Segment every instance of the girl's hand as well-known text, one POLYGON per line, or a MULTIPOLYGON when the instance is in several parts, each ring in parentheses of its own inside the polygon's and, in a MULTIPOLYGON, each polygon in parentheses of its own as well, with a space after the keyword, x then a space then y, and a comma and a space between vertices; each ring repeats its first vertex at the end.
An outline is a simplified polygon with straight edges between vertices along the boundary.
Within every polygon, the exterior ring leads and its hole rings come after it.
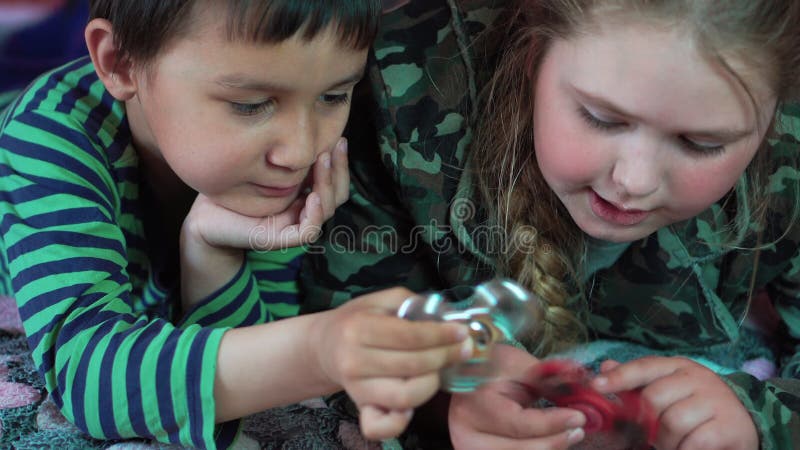
POLYGON ((536 409, 531 407, 537 399, 532 397, 522 383, 514 381, 514 377, 527 373, 531 364, 536 364, 537 360, 525 351, 501 344, 495 348, 493 355, 501 373, 498 381, 487 383, 475 392, 463 394, 454 394, 451 400, 449 414, 449 426, 451 441, 456 449, 539 449, 558 450, 565 449, 583 439, 584 433, 580 427, 586 422, 582 413, 569 409, 561 408, 536 409))
POLYGON ((682 357, 648 357, 622 364, 607 361, 602 365, 602 375, 593 380, 593 387, 604 394, 643 387, 642 396, 650 402, 659 420, 659 428, 656 444, 658 450, 713 450, 717 449, 736 450, 754 450, 759 448, 759 439, 755 425, 749 414, 732 389, 715 373, 701 364, 682 357))
POLYGON ((345 389, 359 409, 362 433, 369 439, 385 439, 399 435, 407 427, 413 409, 429 400, 440 388, 439 371, 447 365, 468 359, 471 355, 472 346, 466 327, 460 324, 433 322, 413 322, 396 317, 396 312, 401 303, 413 293, 403 288, 394 288, 365 295, 350 301, 338 308, 318 315, 317 323, 313 324, 308 341, 311 347, 308 354, 315 355, 324 376, 333 383, 345 389))

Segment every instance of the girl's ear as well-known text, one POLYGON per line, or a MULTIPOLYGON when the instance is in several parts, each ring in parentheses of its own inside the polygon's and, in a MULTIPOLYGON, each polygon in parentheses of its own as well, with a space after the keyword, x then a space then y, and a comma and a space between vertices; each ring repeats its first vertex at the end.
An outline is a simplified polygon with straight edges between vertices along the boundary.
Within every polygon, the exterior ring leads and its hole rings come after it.
POLYGON ((116 47, 114 41, 113 29, 111 24, 108 20, 96 18, 90 21, 85 28, 85 40, 96 72, 110 94, 118 100, 123 101, 129 100, 136 94, 137 84, 132 65, 116 47))

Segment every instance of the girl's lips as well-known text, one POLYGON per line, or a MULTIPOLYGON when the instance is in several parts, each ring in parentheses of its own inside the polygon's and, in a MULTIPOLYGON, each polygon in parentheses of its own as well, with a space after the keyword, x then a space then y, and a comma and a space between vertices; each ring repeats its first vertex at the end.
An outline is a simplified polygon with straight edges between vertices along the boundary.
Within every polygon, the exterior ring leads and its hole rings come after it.
POLYGON ((254 183, 253 182, 253 186, 258 190, 261 195, 268 197, 285 197, 290 196, 297 193, 302 185, 298 184, 287 187, 281 187, 267 186, 254 183))
POLYGON ((593 214, 601 219, 614 224, 624 226, 633 226, 645 220, 649 215, 650 211, 634 210, 624 210, 617 207, 604 199, 591 189, 590 192, 590 203, 593 214))

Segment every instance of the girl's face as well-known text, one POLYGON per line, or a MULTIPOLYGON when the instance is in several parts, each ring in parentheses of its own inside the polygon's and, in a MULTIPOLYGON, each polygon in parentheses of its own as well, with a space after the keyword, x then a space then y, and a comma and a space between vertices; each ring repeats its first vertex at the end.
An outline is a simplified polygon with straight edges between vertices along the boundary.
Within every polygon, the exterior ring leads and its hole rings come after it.
POLYGON ((667 225, 693 217, 723 197, 733 186, 755 155, 775 106, 775 99, 763 81, 754 77, 734 60, 727 61, 747 85, 757 105, 757 112, 746 91, 724 67, 712 64, 701 54, 688 33, 678 27, 669 30, 644 24, 614 22, 608 26, 599 26, 596 33, 582 34, 568 40, 555 40, 543 59, 535 85, 534 124, 536 157, 545 180, 563 203, 578 226, 591 237, 620 243, 640 239, 667 225))
POLYGON ((191 34, 171 44, 155 62, 149 77, 146 73, 137 74, 139 92, 126 104, 137 150, 166 163, 183 182, 220 205, 244 215, 263 217, 283 211, 298 197, 314 163, 322 152, 332 150, 342 133, 349 114, 349 101, 353 87, 363 74, 367 51, 353 50, 342 45, 333 33, 324 33, 307 43, 296 37, 274 45, 228 41, 219 20, 226 12, 209 10, 199 14, 191 34))

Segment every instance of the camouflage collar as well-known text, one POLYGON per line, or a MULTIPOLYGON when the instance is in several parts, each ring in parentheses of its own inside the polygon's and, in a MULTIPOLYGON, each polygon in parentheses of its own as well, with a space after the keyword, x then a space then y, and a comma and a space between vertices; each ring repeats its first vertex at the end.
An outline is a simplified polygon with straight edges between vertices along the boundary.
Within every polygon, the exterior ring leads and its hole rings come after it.
POLYGON ((458 183, 456 191, 449 208, 449 221, 453 233, 461 246, 475 257, 482 263, 496 269, 496 260, 481 249, 480 241, 493 236, 500 230, 493 229, 486 212, 478 200, 479 196, 470 168, 470 159, 469 154, 465 158, 464 169, 458 183))

